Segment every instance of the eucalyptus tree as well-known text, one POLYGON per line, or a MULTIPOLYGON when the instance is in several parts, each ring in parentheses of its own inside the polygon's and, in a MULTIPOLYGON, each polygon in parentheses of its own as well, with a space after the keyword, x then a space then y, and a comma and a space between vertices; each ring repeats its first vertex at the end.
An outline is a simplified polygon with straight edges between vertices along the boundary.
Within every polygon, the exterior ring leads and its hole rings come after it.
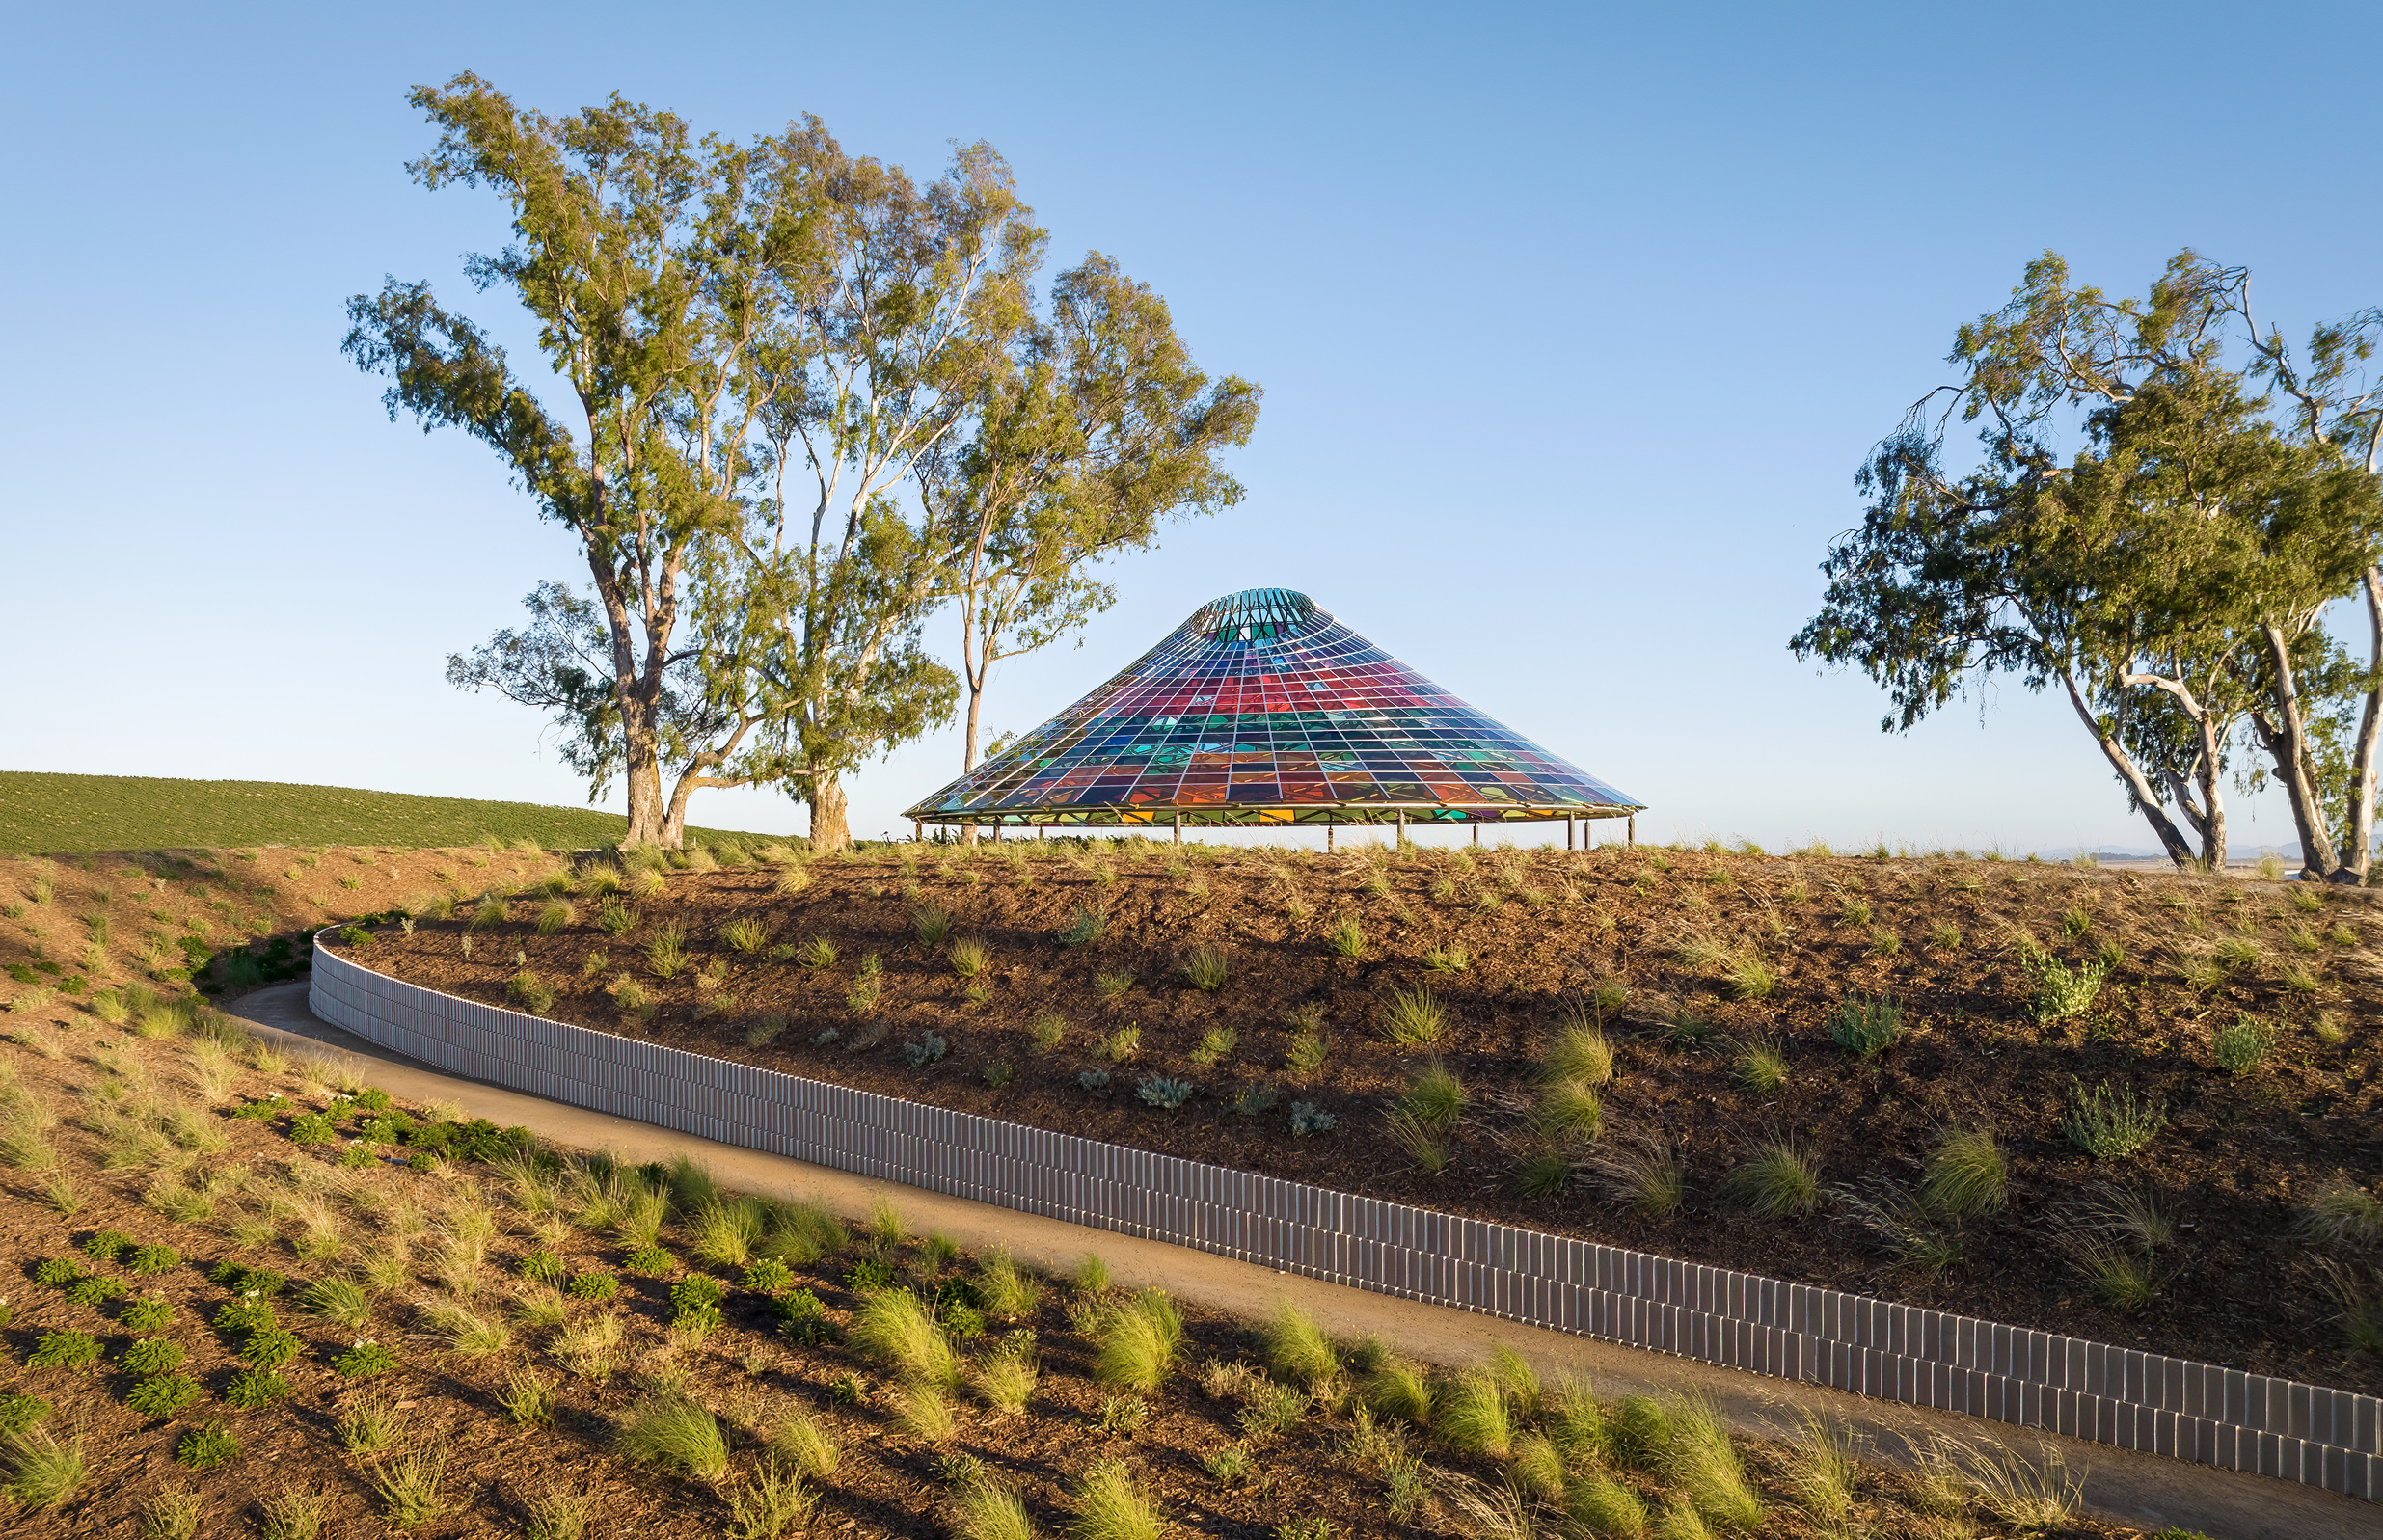
POLYGON ((1890 691, 1887 730, 1905 729, 1963 693, 1973 679, 2005 672, 2036 691, 2058 686, 2170 855, 2180 864, 2224 861, 2226 769, 2241 723, 2252 727, 2288 787, 2314 875, 2361 876, 2373 792, 2373 669, 2347 668, 2321 617, 2375 565, 2379 532, 2371 435, 2361 464, 2346 449, 2374 405, 2348 384, 2374 330, 2369 318, 2319 331, 2306 379, 2292 372, 2289 351, 2250 325, 2246 275, 2185 253, 2173 260, 2145 302, 2074 285, 2057 255, 2034 261, 2009 306, 1960 330, 1951 358, 1964 375, 1923 397, 1865 462, 1856 483, 1870 500, 1862 527, 1831 545, 1823 611, 1790 642, 1799 655, 1861 667, 1890 691), (2289 377, 2307 392, 2315 427, 2276 419, 2261 383, 2289 377), (1944 436, 1955 416, 1978 425, 1979 460, 1960 475, 1944 466, 1944 436), (2354 863, 2337 854, 2326 830, 2325 786, 2331 785, 2358 834, 2354 863), (2335 753, 2350 687, 2369 701, 2357 747, 2335 753), (2244 366, 2228 366, 2228 342, 2251 344, 2244 366), (2312 704, 2312 681, 2331 693, 2312 704))
POLYGON ((958 693, 954 675, 923 647, 924 619, 950 591, 950 529, 918 498, 919 471, 960 438, 1030 318, 1027 285, 1046 245, 1001 157, 982 143, 961 148, 944 175, 923 188, 899 169, 847 153, 812 120, 770 146, 783 203, 805 211, 819 244, 776 272, 782 336, 752 361, 769 397, 755 429, 769 473, 737 523, 735 538, 751 626, 768 640, 753 671, 780 705, 767 729, 783 777, 809 807, 813 849, 835 850, 850 842, 845 777, 867 758, 949 719, 958 693))
POLYGON ((598 791, 616 770, 626 782, 630 844, 679 845, 691 790, 774 778, 782 768, 764 729, 776 712, 767 674, 722 664, 721 646, 745 644, 734 597, 703 586, 729 574, 710 546, 733 535, 757 473, 755 424, 778 385, 753 359, 780 339, 774 301, 784 274, 816 262, 817 221, 772 198, 758 201, 772 217, 756 220, 752 181, 772 163, 743 147, 695 140, 682 119, 619 98, 557 119, 522 108, 470 73, 410 95, 440 132, 435 149, 407 169, 427 189, 455 185, 492 190, 511 210, 512 245, 466 259, 474 285, 507 292, 537 324, 537 345, 567 404, 551 408, 479 324, 441 307, 427 283, 389 280, 379 294, 352 298, 344 351, 365 370, 389 376, 388 411, 468 431, 494 449, 545 516, 573 531, 593 584, 592 609, 549 586, 531 595, 531 631, 501 634, 470 661, 450 660, 450 677, 466 687, 492 686, 558 714, 598 791), (700 612, 704 636, 687 635, 700 612))
POLYGON ((921 484, 930 509, 945 523, 954 551, 951 583, 966 697, 961 770, 977 765, 983 703, 994 663, 1059 641, 1114 603, 1115 589, 1093 571, 1107 556, 1151 545, 1163 521, 1231 508, 1244 496, 1242 486, 1217 464, 1222 449, 1246 444, 1259 419, 1260 389, 1238 376, 1213 380, 1194 365, 1162 298, 1095 252, 1054 281, 1049 313, 1019 329, 1008 366, 989 378, 967 441, 927 462, 921 484))

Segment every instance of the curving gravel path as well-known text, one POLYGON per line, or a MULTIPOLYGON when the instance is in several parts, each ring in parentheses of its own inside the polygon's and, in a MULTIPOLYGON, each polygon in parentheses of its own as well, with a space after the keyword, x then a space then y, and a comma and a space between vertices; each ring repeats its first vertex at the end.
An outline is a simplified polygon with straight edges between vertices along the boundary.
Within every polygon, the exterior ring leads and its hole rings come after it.
POLYGON ((1249 1314, 1287 1297, 1339 1335, 1378 1334, 1411 1356, 1454 1367, 1477 1363, 1500 1343, 1516 1349, 1543 1375, 1584 1373, 1603 1394, 1692 1391, 1710 1396, 1736 1427, 1764 1437, 1788 1434, 1805 1411, 1829 1414, 1859 1429, 1885 1458, 1898 1458, 1912 1441, 1938 1434, 1976 1444, 2002 1439, 2022 1451, 2040 1442, 2084 1476, 2087 1504, 2107 1518, 2155 1530, 2172 1525, 2220 1540, 2372 1540, 2383 1531, 2383 1505, 2308 1487, 1784 1382, 1287 1274, 1232 1259, 858 1176, 570 1106, 447 1074, 381 1048, 311 1014, 304 981, 261 988, 223 1004, 226 1013, 303 1049, 322 1045, 378 1062, 374 1082, 410 1098, 448 1102, 503 1125, 524 1125, 556 1145, 653 1161, 683 1150, 702 1160, 732 1189, 781 1199, 811 1198, 848 1215, 865 1214, 882 1195, 891 1199, 915 1229, 942 1231, 971 1250, 1002 1244, 1022 1260, 1055 1272, 1069 1272, 1087 1252, 1098 1252, 1122 1284, 1157 1284, 1195 1302, 1249 1314))

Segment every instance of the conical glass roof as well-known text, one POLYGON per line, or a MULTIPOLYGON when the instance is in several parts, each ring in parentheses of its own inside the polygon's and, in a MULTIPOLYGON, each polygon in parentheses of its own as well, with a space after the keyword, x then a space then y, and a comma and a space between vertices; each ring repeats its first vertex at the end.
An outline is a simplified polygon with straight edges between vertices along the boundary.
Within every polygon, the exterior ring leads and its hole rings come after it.
POLYGON ((907 812, 910 819, 940 824, 1132 824, 1173 823, 1214 824, 1490 822, 1625 816, 1643 805, 1483 715, 1348 629, 1301 593, 1256 588, 1211 602, 1120 675, 907 812))

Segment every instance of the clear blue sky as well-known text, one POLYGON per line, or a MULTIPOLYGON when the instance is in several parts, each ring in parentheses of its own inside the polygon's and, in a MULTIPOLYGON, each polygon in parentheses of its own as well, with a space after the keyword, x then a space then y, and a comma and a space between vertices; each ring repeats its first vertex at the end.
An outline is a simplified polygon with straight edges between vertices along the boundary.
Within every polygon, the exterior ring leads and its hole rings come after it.
MULTIPOLYGON (((1213 595, 1260 584, 1298 587, 1428 675, 1653 806, 1640 834, 2044 848, 2152 842, 2063 703, 2005 688, 1906 737, 1881 736, 1874 687, 1796 663, 1782 644, 1815 607, 1825 542, 1857 518, 1851 473, 1906 405, 1940 377, 1953 327, 2000 302, 2036 251, 2058 248, 2093 282, 2138 290, 2181 245, 2252 268, 2261 308, 2291 329, 2383 300, 2370 102, 2383 13, 2370 6, 83 6, 19 12, 5 68, 9 239, 0 250, 0 427, 11 468, 0 500, 14 632, 0 768, 284 779, 575 803, 584 796, 528 711, 447 687, 443 658, 514 620, 533 581, 576 573, 567 545, 463 436, 393 425, 338 348, 346 295, 414 276, 521 339, 495 298, 470 296, 457 258, 502 241, 501 210, 482 193, 419 190, 401 169, 430 139, 404 92, 469 68, 528 103, 561 112, 617 91, 740 137, 815 111, 849 147, 932 174, 954 139, 987 138, 1009 157, 1061 260, 1097 247, 1165 293, 1203 365, 1264 384, 1265 420, 1236 465, 1248 502, 1118 568, 1123 600, 1076 648, 1008 665, 987 709, 993 727, 1025 728, 1097 684, 1213 595)), ((958 769, 957 736, 940 734, 870 768, 854 785, 854 830, 872 835, 958 769)), ((802 813, 777 793, 700 794, 699 823, 799 831, 802 813)), ((2240 801, 2237 845, 2289 838, 2280 805, 2240 801)))

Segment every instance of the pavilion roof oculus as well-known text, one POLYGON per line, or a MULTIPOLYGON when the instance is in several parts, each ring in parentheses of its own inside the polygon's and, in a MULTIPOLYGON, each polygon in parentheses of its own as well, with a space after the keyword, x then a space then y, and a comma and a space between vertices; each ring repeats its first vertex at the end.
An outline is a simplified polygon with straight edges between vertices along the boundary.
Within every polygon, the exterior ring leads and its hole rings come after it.
POLYGON ((1469 823, 1627 816, 1642 805, 1476 710, 1350 630, 1301 593, 1255 588, 1209 603, 1121 673, 1055 717, 908 810, 906 817, 934 824, 1203 824, 1469 823))

